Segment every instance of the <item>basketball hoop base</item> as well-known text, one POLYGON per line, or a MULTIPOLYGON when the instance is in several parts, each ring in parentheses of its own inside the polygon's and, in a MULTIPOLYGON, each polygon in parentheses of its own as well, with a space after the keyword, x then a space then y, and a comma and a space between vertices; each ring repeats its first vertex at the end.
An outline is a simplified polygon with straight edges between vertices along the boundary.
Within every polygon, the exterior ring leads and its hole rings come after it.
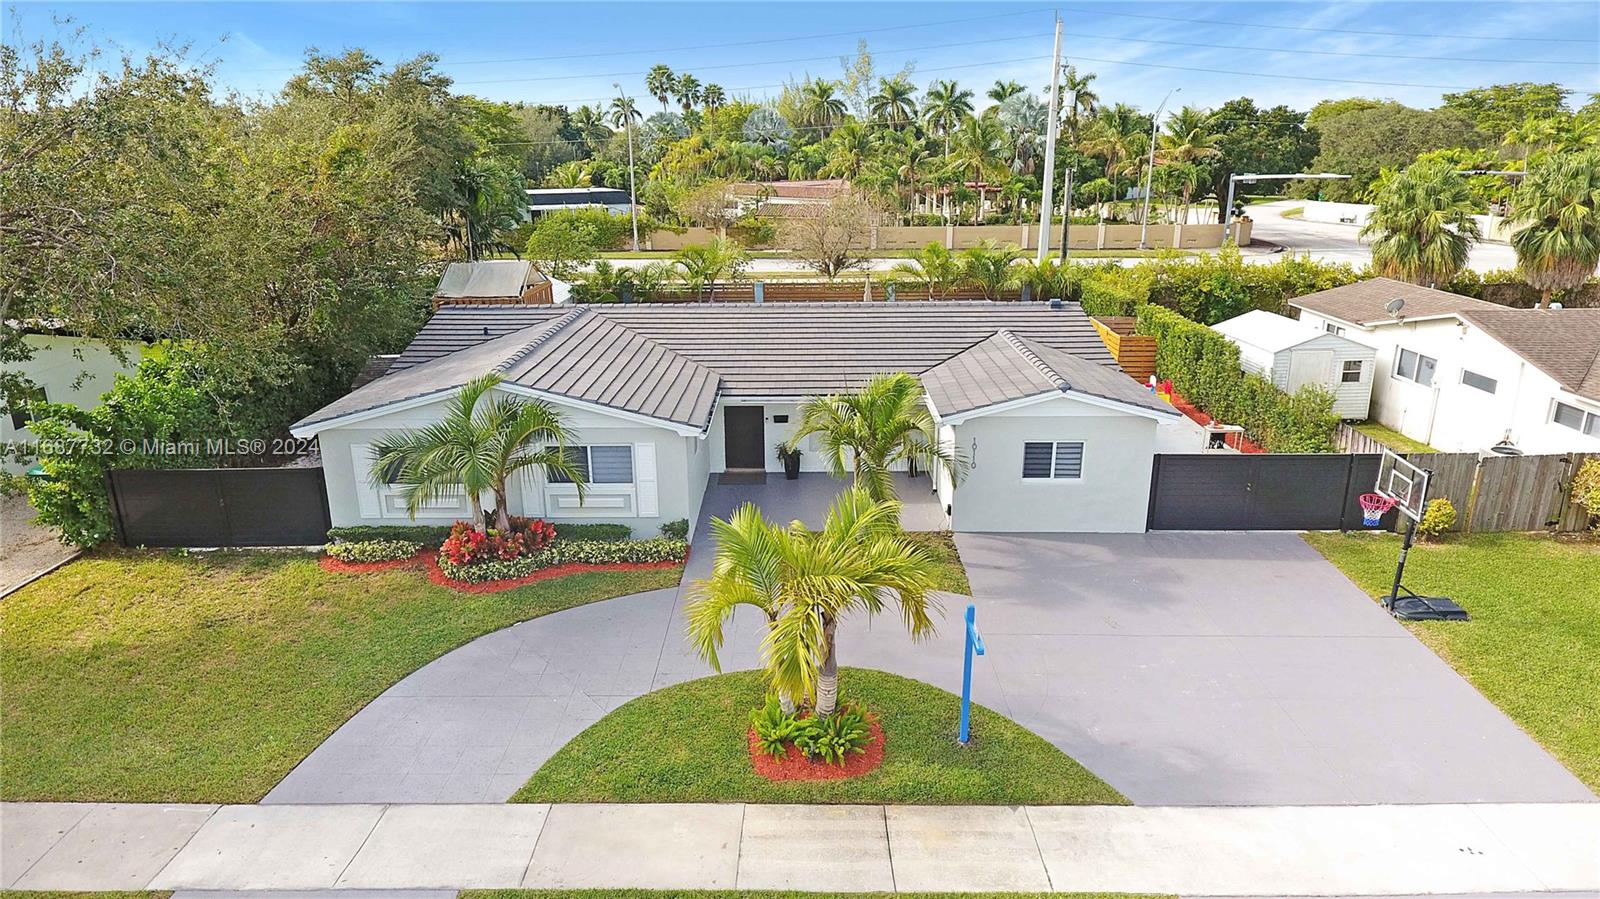
POLYGON ((1412 621, 1469 621, 1470 617, 1466 610, 1450 598, 1437 596, 1420 596, 1403 587, 1405 593, 1394 600, 1391 612, 1398 619, 1412 621))

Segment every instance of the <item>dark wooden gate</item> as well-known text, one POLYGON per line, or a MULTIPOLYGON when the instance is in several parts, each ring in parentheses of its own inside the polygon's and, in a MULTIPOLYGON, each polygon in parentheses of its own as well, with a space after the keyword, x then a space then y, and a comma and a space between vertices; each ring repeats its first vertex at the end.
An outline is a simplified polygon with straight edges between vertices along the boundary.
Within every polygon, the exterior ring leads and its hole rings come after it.
MULTIPOLYGON (((1368 454, 1157 454, 1153 468, 1148 523, 1150 530, 1329 530, 1362 527, 1358 496, 1371 491, 1377 475, 1380 456, 1368 454)), ((1394 514, 1390 511, 1384 522, 1389 525, 1394 514)))
POLYGON ((108 483, 121 542, 127 546, 182 547, 302 546, 325 543, 330 521, 322 468, 318 467, 283 468, 119 470, 109 472, 108 483))

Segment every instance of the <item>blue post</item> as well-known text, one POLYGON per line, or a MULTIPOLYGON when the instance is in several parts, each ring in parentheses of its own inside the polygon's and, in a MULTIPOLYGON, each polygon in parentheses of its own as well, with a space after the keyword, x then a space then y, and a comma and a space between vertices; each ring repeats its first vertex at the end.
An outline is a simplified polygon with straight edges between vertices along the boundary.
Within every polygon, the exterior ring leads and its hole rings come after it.
POLYGON ((958 742, 964 746, 969 742, 970 733, 971 679, 974 653, 980 656, 985 654, 984 644, 975 624, 975 604, 968 604, 965 614, 965 646, 961 709, 958 742))

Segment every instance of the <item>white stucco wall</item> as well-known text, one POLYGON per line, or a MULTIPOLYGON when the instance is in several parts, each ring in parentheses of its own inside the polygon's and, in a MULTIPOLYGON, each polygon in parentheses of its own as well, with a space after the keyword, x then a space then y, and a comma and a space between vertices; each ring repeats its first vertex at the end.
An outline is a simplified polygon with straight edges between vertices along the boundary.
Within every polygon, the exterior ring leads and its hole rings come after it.
MULTIPOLYGON (((729 400, 719 404, 708 431, 706 441, 710 454, 710 472, 719 473, 726 470, 726 441, 723 410, 728 405, 762 406, 764 423, 765 471, 771 473, 783 472, 783 467, 776 450, 777 444, 788 440, 799 423, 799 404, 789 403, 740 402, 729 400), (787 422, 778 422, 773 419, 786 416, 787 422)), ((817 439, 814 435, 801 441, 801 470, 807 472, 825 472, 828 468, 817 446, 817 439)), ((896 463, 894 470, 904 470, 906 466, 902 463, 896 463)))
MULTIPOLYGON (((701 438, 684 436, 667 429, 640 425, 552 402, 562 410, 580 445, 628 445, 633 447, 634 482, 626 485, 591 484, 581 506, 571 485, 546 483, 540 474, 525 471, 508 499, 512 512, 559 522, 609 522, 629 525, 638 539, 656 536, 662 523, 682 518, 694 523, 704 492, 709 455, 701 438)), ((322 432, 319 436, 331 517, 335 527, 368 524, 445 524, 471 516, 465 497, 446 499, 411 518, 393 489, 371 487, 358 459, 369 458, 363 448, 390 431, 428 425, 442 415, 443 402, 413 408, 322 432)), ((492 496, 484 496, 484 506, 492 506, 492 496)))
MULTIPOLYGON (((79 337, 33 334, 22 338, 32 352, 32 357, 24 362, 12 363, 30 380, 44 389, 46 401, 69 404, 85 410, 101 405, 103 394, 112 388, 117 374, 133 374, 147 346, 141 342, 129 341, 122 345, 127 357, 126 363, 119 361, 104 342, 79 337)), ((14 429, 10 414, 0 414, 0 443, 34 440, 34 436, 28 428, 14 429)), ((25 467, 6 461, 7 470, 15 472, 25 467)))
POLYGON ((958 531, 1023 532, 1144 532, 1146 525, 1157 421, 1131 413, 1121 413, 1065 397, 1022 408, 972 419, 954 426, 954 444, 974 462, 954 493, 953 528, 958 531), (1031 441, 1082 441, 1084 445, 1081 479, 1022 479, 1023 443, 1031 441))
MULTIPOLYGON (((1508 435, 1524 453, 1600 452, 1600 440, 1551 421, 1556 400, 1600 415, 1600 404, 1577 397, 1562 389, 1553 379, 1477 328, 1452 318, 1378 326, 1368 330, 1346 326, 1344 337, 1373 347, 1376 352, 1371 418, 1409 437, 1446 452, 1481 452, 1508 435), (1431 387, 1394 377, 1398 352, 1401 347, 1439 360, 1431 387), (1497 380, 1496 393, 1490 394, 1462 382, 1463 369, 1497 380)), ((1300 318, 1322 328, 1327 319, 1304 310, 1300 318)))

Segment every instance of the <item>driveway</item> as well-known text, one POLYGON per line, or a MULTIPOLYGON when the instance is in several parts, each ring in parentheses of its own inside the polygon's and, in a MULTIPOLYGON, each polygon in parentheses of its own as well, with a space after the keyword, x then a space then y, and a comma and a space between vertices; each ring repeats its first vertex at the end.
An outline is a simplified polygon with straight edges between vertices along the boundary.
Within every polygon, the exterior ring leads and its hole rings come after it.
POLYGON ((80 550, 61 543, 53 531, 33 523, 35 512, 24 496, 0 496, 0 597, 4 596, 48 570, 76 556, 80 550))

